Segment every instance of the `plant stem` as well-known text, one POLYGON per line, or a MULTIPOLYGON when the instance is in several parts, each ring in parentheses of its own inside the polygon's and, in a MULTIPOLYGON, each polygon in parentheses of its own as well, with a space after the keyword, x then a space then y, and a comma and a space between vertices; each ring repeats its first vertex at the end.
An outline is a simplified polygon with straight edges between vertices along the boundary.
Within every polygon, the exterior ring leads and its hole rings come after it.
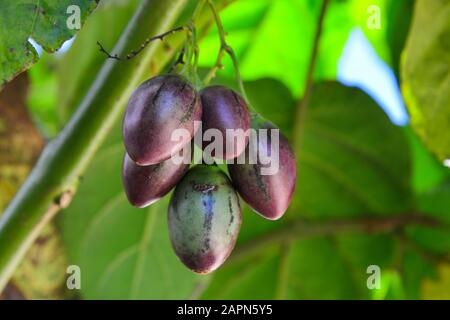
MULTIPOLYGON (((24 184, 0 218, 0 291, 2 291, 16 267, 45 224, 62 208, 67 206, 74 194, 81 176, 96 151, 120 116, 130 94, 147 75, 158 45, 153 42, 138 58, 124 62, 113 60, 106 60, 92 86, 67 124, 57 137, 47 145, 36 165, 24 184)), ((143 0, 118 42, 114 51, 120 54, 126 52, 142 43, 142 34, 158 34, 170 28, 186 3, 186 0, 143 0)))
POLYGON ((330 0, 323 0, 319 16, 315 35, 312 50, 310 61, 307 72, 306 80, 303 98, 299 102, 295 118, 294 134, 294 138, 295 150, 299 150, 300 147, 301 133, 304 121, 305 121, 307 109, 311 97, 314 81, 314 73, 317 62, 318 54, 319 53, 320 41, 323 29, 323 26, 330 0))
POLYGON ((319 222, 310 222, 298 219, 286 224, 279 229, 251 240, 238 246, 230 258, 231 261, 239 260, 243 257, 256 253, 272 245, 279 245, 284 243, 302 239, 341 234, 346 234, 366 232, 372 234, 389 233, 411 225, 419 225, 437 228, 448 228, 448 226, 428 216, 420 214, 404 214, 387 217, 381 217, 366 218, 347 220, 335 220, 319 222))
MULTIPOLYGON (((121 115, 128 98, 136 87, 151 74, 149 70, 157 74, 177 51, 173 49, 169 55, 159 42, 153 42, 135 59, 126 61, 106 60, 89 90, 68 123, 55 139, 47 145, 33 170, 0 219, 0 292, 2 291, 21 259, 43 228, 59 210, 67 206, 74 195, 83 173, 97 150, 121 115)), ((170 29, 188 0, 143 0, 119 40, 114 50, 120 55, 140 45, 144 34, 159 34, 170 29)), ((197 27, 205 29, 210 23, 210 19, 202 13, 198 18, 197 27)), ((218 0, 218 5, 222 8, 234 0, 218 0)), ((174 37, 173 46, 178 47, 182 44, 183 39, 174 37)))
POLYGON ((158 35, 151 37, 147 38, 140 46, 138 50, 133 50, 129 53, 124 56, 126 57, 121 57, 117 54, 112 54, 107 51, 99 41, 97 41, 97 45, 99 46, 100 51, 104 53, 107 57, 107 58, 112 59, 123 61, 132 59, 141 53, 148 45, 150 43, 156 40, 164 41, 165 37, 166 37, 175 33, 183 31, 187 28, 185 26, 181 26, 176 28, 175 28, 158 35))
POLYGON ((185 45, 183 50, 186 52, 186 59, 185 64, 183 68, 180 73, 181 74, 187 77, 187 79, 193 83, 196 88, 200 88, 201 84, 198 83, 199 81, 197 73, 198 62, 199 58, 199 49, 197 41, 197 37, 195 24, 201 12, 204 5, 204 0, 199 0, 195 8, 191 18, 189 22, 185 27, 187 31, 187 36, 185 45), (194 60, 192 64, 192 59, 194 60))
MULTIPOLYGON (((217 72, 222 66, 222 60, 225 53, 229 55, 232 61, 235 70, 236 78, 239 88, 241 94, 245 100, 245 101, 249 102, 249 100, 245 90, 240 72, 239 66, 236 55, 231 47, 227 44, 226 39, 226 33, 223 26, 220 16, 217 11, 212 1, 213 0, 206 0, 213 15, 218 29, 220 40, 220 47, 216 62, 204 80, 205 85, 209 84, 211 80, 215 77, 217 72)), ((250 109, 252 107, 249 105, 250 109)))

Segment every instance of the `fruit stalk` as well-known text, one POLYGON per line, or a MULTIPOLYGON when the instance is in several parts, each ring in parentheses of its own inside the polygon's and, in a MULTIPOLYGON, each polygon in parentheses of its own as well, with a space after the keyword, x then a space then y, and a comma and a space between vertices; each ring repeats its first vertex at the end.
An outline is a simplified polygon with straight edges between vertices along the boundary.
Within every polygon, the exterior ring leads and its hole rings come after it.
POLYGON ((252 108, 245 90, 240 72, 238 61, 233 49, 227 44, 226 39, 226 33, 223 26, 220 16, 211 0, 205 0, 207 3, 213 15, 218 29, 220 40, 220 47, 216 62, 204 80, 204 84, 208 85, 213 78, 215 77, 217 72, 221 67, 222 60, 225 53, 229 55, 233 63, 236 75, 236 79, 239 86, 240 93, 245 100, 249 105, 251 111, 255 112, 252 108))

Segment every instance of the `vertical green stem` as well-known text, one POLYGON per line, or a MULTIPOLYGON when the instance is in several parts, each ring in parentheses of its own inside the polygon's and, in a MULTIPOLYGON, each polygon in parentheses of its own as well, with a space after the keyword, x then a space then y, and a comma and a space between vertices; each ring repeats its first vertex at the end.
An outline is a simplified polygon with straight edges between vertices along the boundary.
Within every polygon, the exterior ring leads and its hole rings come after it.
MULTIPOLYGON (((213 15, 218 29, 220 40, 220 46, 219 53, 217 58, 216 63, 209 73, 205 78, 204 82, 207 84, 215 77, 216 73, 221 67, 221 62, 225 53, 229 55, 232 61, 235 70, 236 78, 239 88, 241 94, 246 101, 249 102, 249 100, 245 90, 241 75, 237 58, 232 48, 227 44, 226 39, 226 33, 223 26, 220 16, 215 7, 212 0, 206 0, 213 15)), ((249 103, 249 106, 252 110, 252 107, 249 103)))
POLYGON ((187 32, 187 36, 185 45, 186 57, 185 65, 184 66, 180 73, 188 78, 192 83, 197 84, 197 70, 199 55, 199 48, 197 43, 197 39, 196 30, 195 24, 198 19, 204 5, 204 0, 199 0, 196 6, 189 22, 185 27, 187 32), (192 63, 192 58, 194 60, 192 63))
POLYGON ((308 106, 311 96, 313 87, 314 79, 314 73, 317 62, 318 55, 319 51, 320 41, 323 29, 323 26, 330 0, 323 0, 317 25, 310 61, 308 68, 304 94, 302 99, 299 103, 295 119, 294 134, 294 144, 295 150, 299 151, 300 145, 302 128, 306 117, 307 106, 308 106))
MULTIPOLYGON (((75 113, 65 127, 55 139, 47 145, 37 164, 20 190, 0 218, 0 291, 2 291, 21 259, 47 222, 62 208, 68 205, 75 191, 82 174, 93 156, 113 125, 119 118, 130 94, 148 74, 156 50, 160 44, 152 43, 143 54, 130 61, 125 62, 108 59, 104 64, 92 86, 75 113)), ((159 34, 169 29, 175 21, 187 0, 143 0, 118 42, 114 51, 120 54, 126 53, 143 43, 144 34, 159 34)))

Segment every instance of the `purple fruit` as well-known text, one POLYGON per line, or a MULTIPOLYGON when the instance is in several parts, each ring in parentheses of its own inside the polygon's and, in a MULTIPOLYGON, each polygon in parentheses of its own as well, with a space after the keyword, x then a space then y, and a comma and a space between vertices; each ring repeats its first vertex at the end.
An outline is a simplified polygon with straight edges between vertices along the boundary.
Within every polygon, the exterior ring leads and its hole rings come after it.
POLYGON ((185 144, 189 142, 194 135, 196 128, 193 121, 200 121, 202 109, 200 99, 196 91, 188 81, 179 75, 163 75, 148 80, 139 86, 132 95, 129 100, 123 123, 123 138, 127 153, 137 164, 142 166, 156 164, 168 159, 173 154, 182 149, 185 144), (186 129, 190 136, 172 140, 172 133, 177 129, 186 129))
MULTIPOLYGON (((234 159, 244 151, 248 141, 248 131, 250 124, 248 109, 247 104, 241 96, 231 89, 221 86, 211 86, 204 89, 200 92, 201 100, 203 108, 202 122, 204 132, 209 129, 218 129, 222 135, 223 139, 222 150, 222 155, 217 152, 213 152, 212 156, 223 159, 234 159), (241 135, 237 135, 236 138, 227 139, 227 129, 238 130, 242 130, 241 135), (227 142, 229 146, 227 151, 227 142), (234 145, 232 143, 234 139, 234 145)), ((202 144, 205 148, 210 142, 207 141, 202 144)))
MULTIPOLYGON (((258 213, 265 218, 272 220, 276 220, 283 216, 289 205, 293 194, 295 190, 296 180, 296 161, 295 156, 286 138, 280 132, 279 137, 279 161, 278 170, 274 174, 262 175, 262 168, 268 168, 269 165, 261 163, 260 159, 261 154, 265 155, 270 154, 272 140, 269 132, 267 140, 256 138, 255 148, 252 147, 252 140, 246 149, 245 156, 245 164, 233 163, 235 164, 228 164, 229 172, 235 187, 243 199, 258 213), (253 149, 257 156, 258 161, 253 161, 254 165, 250 163, 250 149, 253 149)), ((274 125, 258 116, 252 118, 252 129, 277 129, 274 125)))
POLYGON ((189 168, 189 164, 177 164, 170 159, 169 159, 158 164, 147 166, 137 166, 127 154, 125 154, 122 169, 122 179, 124 186, 125 192, 130 203, 135 207, 142 208, 150 205, 158 200, 168 193, 180 180, 189 168))
POLYGON ((197 165, 188 172, 177 186, 172 196, 168 210, 169 233, 173 248, 180 260, 192 271, 203 274, 211 272, 221 266, 233 250, 240 228, 242 219, 238 196, 226 175, 217 166, 197 165))

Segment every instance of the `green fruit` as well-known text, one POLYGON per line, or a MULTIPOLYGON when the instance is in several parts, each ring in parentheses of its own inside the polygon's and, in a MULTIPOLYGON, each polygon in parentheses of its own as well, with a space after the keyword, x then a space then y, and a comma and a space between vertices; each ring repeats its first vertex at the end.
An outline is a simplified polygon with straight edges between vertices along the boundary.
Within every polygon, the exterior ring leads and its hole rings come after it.
POLYGON ((168 217, 170 238, 174 249, 178 257, 188 268, 197 273, 208 273, 221 266, 233 250, 240 228, 242 219, 238 196, 233 188, 229 179, 217 166, 197 165, 188 172, 176 187, 169 206, 168 217))

